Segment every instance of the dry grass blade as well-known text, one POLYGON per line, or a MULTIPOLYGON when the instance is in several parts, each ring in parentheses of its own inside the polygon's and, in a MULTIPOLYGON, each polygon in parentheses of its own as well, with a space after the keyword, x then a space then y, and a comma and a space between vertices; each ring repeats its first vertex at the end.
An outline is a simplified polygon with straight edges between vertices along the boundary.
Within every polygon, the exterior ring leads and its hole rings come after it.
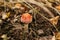
MULTIPOLYGON (((56 8, 52 7, 52 5, 49 5, 49 4, 51 4, 50 2, 48 2, 48 0, 46 0, 46 3, 48 7, 49 7, 55 11, 56 11, 56 13, 60 15, 60 12, 56 8), (49 5, 49 6, 48 5, 49 5)), ((58 7, 57 8, 58 8, 58 7)))
MULTIPOLYGON (((44 15, 40 14, 40 12, 33 8, 29 3, 24 0, 23 0, 23 2, 25 2, 26 4, 28 4, 29 7, 31 7, 35 12, 39 13, 41 16, 50 22, 50 20, 46 17, 44 15)), ((58 30, 54 24, 52 24, 58 33, 58 30)), ((21 0, 22 1, 22 0, 21 0)), ((39 3, 40 4, 40 3, 39 3)))
POLYGON ((30 1, 32 0, 30 0, 26 2, 32 3, 36 5, 40 7, 52 17, 54 17, 53 13, 48 10, 43 4, 43 3, 36 2, 35 0, 30 1), (32 1, 33 1, 34 2, 32 2, 32 1))

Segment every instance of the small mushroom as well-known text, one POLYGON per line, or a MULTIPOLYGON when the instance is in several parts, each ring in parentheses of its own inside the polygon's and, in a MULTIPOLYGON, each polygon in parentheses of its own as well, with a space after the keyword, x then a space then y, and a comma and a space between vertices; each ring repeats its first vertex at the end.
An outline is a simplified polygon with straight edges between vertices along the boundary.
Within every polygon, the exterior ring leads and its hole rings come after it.
POLYGON ((27 32, 28 32, 28 24, 32 22, 32 17, 29 13, 26 13, 22 14, 21 18, 21 22, 24 23, 25 23, 24 26, 24 31, 27 32))
POLYGON ((26 13, 22 14, 21 18, 21 22, 28 24, 32 22, 32 17, 29 13, 26 13))

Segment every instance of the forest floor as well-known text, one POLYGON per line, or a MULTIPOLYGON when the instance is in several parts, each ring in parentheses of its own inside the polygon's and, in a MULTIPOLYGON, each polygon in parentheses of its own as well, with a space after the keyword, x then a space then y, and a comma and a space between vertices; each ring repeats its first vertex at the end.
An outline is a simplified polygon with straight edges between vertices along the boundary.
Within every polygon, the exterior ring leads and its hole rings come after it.
POLYGON ((58 0, 57 1, 55 0, 56 1, 52 0, 47 1, 49 0, 36 0, 38 1, 34 0, 28 0, 30 1, 26 0, 24 0, 16 1, 18 0, 12 1, 7 0, 3 1, 5 0, 2 1, 0 0, 0 40, 60 40, 60 1, 58 0))

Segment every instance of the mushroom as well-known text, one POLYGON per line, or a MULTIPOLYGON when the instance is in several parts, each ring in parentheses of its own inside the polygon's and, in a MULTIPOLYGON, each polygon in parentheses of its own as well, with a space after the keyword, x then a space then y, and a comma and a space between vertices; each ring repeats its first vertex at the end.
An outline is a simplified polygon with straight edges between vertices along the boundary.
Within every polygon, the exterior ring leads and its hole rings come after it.
POLYGON ((28 14, 30 13, 25 13, 23 14, 22 14, 21 18, 21 22, 24 23, 24 31, 27 32, 28 32, 28 24, 32 22, 32 15, 28 14))

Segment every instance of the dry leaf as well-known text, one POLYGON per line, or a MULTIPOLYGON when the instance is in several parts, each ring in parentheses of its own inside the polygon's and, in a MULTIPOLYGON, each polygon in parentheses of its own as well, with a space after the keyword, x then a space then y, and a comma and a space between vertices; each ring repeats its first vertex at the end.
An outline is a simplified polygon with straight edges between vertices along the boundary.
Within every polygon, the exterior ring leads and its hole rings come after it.
POLYGON ((6 15, 9 17, 10 16, 10 12, 9 11, 6 15))
POLYGON ((50 21, 53 25, 57 25, 59 17, 60 16, 56 16, 56 17, 50 19, 50 21))
POLYGON ((52 40, 55 40, 55 36, 54 37, 53 35, 52 40))
POLYGON ((15 5, 15 8, 20 8, 22 5, 18 3, 15 5))
POLYGON ((60 40, 60 33, 59 31, 56 35, 56 39, 60 40))
POLYGON ((0 37, 4 39, 2 40, 8 40, 8 38, 6 34, 4 34, 0 37))
POLYGON ((58 8, 56 9, 60 10, 60 5, 55 7, 58 8))
POLYGON ((6 13, 3 13, 2 15, 2 19, 5 19, 9 17, 10 16, 10 12, 6 13))

